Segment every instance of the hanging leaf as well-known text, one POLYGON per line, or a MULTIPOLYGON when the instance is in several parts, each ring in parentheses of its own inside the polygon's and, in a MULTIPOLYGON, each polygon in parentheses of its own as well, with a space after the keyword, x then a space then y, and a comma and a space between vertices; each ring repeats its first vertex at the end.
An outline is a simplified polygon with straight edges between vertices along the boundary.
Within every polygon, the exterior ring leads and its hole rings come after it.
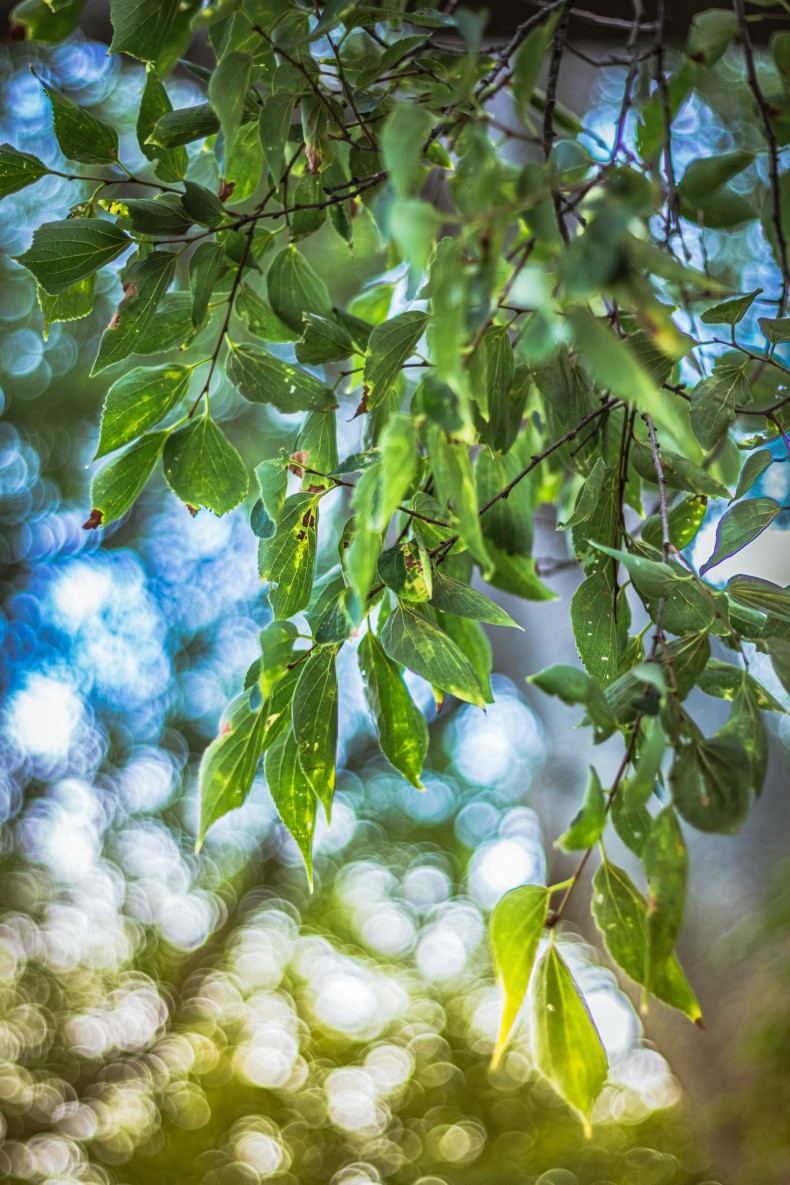
POLYGON ((303 610, 309 603, 313 580, 317 541, 317 506, 319 494, 299 493, 286 497, 273 539, 264 542, 261 552, 261 577, 271 582, 269 600, 276 619, 285 619, 303 610))
POLYGON ((84 279, 115 259, 132 244, 130 237, 114 223, 95 218, 61 220, 41 225, 34 232, 32 245, 23 255, 17 256, 16 260, 31 271, 40 286, 46 293, 57 296, 66 292, 71 286, 84 279))
POLYGON ((90 374, 94 375, 138 351, 138 344, 143 340, 161 302, 172 280, 175 268, 176 258, 174 254, 155 251, 129 268, 125 276, 125 295, 102 338, 97 357, 90 374))
POLYGON ((593 574, 583 581, 572 598, 570 609, 572 627, 577 649, 585 669, 603 689, 609 686, 617 676, 617 664, 619 648, 614 592, 610 578, 603 572, 593 574))
POLYGON ((498 1066, 504 1052, 507 1041, 527 992, 540 940, 546 920, 550 896, 547 889, 538 885, 526 885, 512 890, 498 901, 491 915, 489 926, 489 939, 497 982, 504 995, 504 1002, 498 1035, 492 1057, 492 1067, 498 1066))
POLYGON ((649 991, 662 974, 674 949, 683 919, 688 863, 686 846, 673 807, 667 806, 653 821, 642 859, 648 882, 647 922, 648 926, 648 961, 645 986, 649 991))
POLYGON ((752 779, 748 756, 742 744, 733 736, 720 734, 707 741, 690 740, 680 750, 673 778, 673 798, 678 811, 687 822, 701 831, 728 834, 734 834, 744 822, 749 804, 749 791, 752 779))
POLYGON ((774 459, 770 450, 759 450, 748 457, 740 473, 735 493, 730 502, 738 500, 749 491, 765 470, 770 466, 774 459))
POLYGON ((367 406, 370 410, 378 405, 394 382, 404 364, 412 354, 416 345, 424 331, 428 316, 422 312, 406 312, 376 327, 370 335, 365 361, 363 381, 368 390, 367 406))
POLYGON ((301 767, 313 792, 322 803, 330 820, 335 787, 338 709, 338 690, 335 666, 337 646, 327 646, 321 648, 304 661, 293 699, 293 730, 298 750, 301 767))
POLYGON ((384 650, 391 659, 420 675, 433 685, 470 703, 483 707, 487 701, 474 667, 455 643, 438 627, 425 617, 401 603, 388 617, 381 633, 381 642, 384 650))
POLYGON ((97 472, 91 483, 91 497, 92 513, 85 527, 106 526, 123 516, 133 505, 154 469, 168 438, 167 431, 147 434, 129 450, 110 462, 97 472))
MULTIPOLYGON (((733 326, 739 323, 763 289, 759 288, 749 293, 718 304, 701 314, 700 320, 706 324, 725 324, 733 326)), ((700 165, 716 166, 717 162, 723 159, 714 157, 707 161, 695 161, 688 167, 694 171, 698 171, 700 165)), ((716 181, 714 188, 721 182, 716 181)), ((726 181, 730 177, 725 177, 726 181)))
POLYGON ((47 166, 36 157, 30 154, 18 151, 6 142, 0 145, 0 198, 10 195, 36 182, 49 173, 47 166))
MULTIPOLYGON (((636 982, 644 986, 647 978, 649 955, 648 906, 626 873, 606 860, 599 866, 593 878, 593 915, 606 947, 613 960, 636 982)), ((699 1006, 676 957, 670 954, 663 969, 655 978, 650 989, 654 995, 665 1003, 682 1011, 690 1020, 697 1022, 701 1016, 699 1006)))
POLYGON ((761 534, 771 523, 781 511, 782 507, 770 498, 754 498, 735 504, 722 518, 717 526, 715 551, 712 556, 700 569, 701 576, 728 558, 736 554, 761 534))
POLYGON ((313 882, 312 846, 316 815, 317 800, 301 767, 298 745, 292 728, 287 728, 267 750, 265 760, 265 775, 270 794, 281 819, 298 846, 303 858, 311 889, 313 882))
POLYGON ((155 369, 135 368, 119 378, 108 391, 102 413, 100 436, 96 454, 96 459, 116 450, 142 434, 161 420, 183 399, 189 384, 190 370, 181 366, 166 366, 155 369))
POLYGON ((434 574, 431 602, 437 609, 462 617, 494 625, 509 626, 523 630, 501 607, 485 595, 437 570, 434 574))
POLYGON ((600 838, 606 821, 606 802, 597 771, 591 766, 589 782, 583 806, 572 821, 569 827, 555 842, 555 846, 565 851, 584 850, 594 847, 600 838))
POLYGON ((274 260, 267 274, 267 290, 270 304, 274 312, 283 322, 300 335, 302 331, 303 313, 312 313, 325 317, 331 316, 331 300, 327 287, 308 261, 292 244, 281 252, 274 260))
POLYGON ((164 469, 166 480, 175 494, 185 503, 194 507, 205 507, 220 515, 227 513, 242 501, 248 491, 248 476, 243 460, 217 424, 206 414, 173 433, 168 439, 164 454, 164 469))
POLYGON ((157 59, 165 44, 178 6, 178 0, 111 0, 110 17, 113 28, 113 36, 109 52, 114 54, 124 52, 143 61, 151 62, 157 59))
POLYGON ((97 117, 56 89, 42 82, 42 87, 52 106, 55 135, 63 155, 68 159, 91 164, 102 164, 116 161, 118 153, 118 135, 113 125, 97 117))
POLYGON ((275 357, 257 346, 232 344, 228 360, 228 377, 244 397, 252 402, 272 404, 277 410, 287 414, 305 410, 324 410, 333 406, 335 402, 331 390, 312 375, 298 367, 275 357))
POLYGON ((388 658, 376 637, 368 629, 359 645, 358 656, 365 687, 366 701, 375 721, 380 746, 385 756, 417 789, 422 789, 420 778, 428 747, 428 731, 424 716, 414 703, 403 681, 400 667, 388 658))
POLYGON ((542 958, 535 972, 534 1007, 533 1012, 535 1063, 538 1070, 554 1087, 564 1100, 582 1119, 586 1136, 591 1137, 590 1117, 593 1105, 605 1084, 608 1068, 607 1058, 588 1008, 556 946, 553 942, 542 958))
POLYGON ((250 707, 246 694, 229 714, 226 726, 204 752, 199 772, 200 818, 197 845, 199 851, 211 826, 221 817, 242 805, 248 796, 262 751, 266 723, 264 706, 253 712, 250 707))

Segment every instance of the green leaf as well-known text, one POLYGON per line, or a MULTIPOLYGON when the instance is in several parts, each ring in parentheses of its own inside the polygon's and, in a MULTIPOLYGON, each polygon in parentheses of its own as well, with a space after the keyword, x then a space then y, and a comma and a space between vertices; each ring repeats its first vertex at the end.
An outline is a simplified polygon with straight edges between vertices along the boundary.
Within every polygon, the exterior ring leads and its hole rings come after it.
POLYGON ((501 607, 485 595, 465 584, 437 570, 433 574, 433 587, 431 602, 435 608, 448 613, 493 625, 506 626, 522 629, 501 607))
POLYGON ((742 678, 742 685, 733 701, 730 717, 721 731, 721 735, 732 736, 741 743, 749 759, 751 775, 751 787, 757 797, 761 794, 767 772, 768 756, 768 736, 762 716, 761 705, 757 697, 753 692, 748 676, 742 678))
MULTIPOLYGON (((648 907, 645 901, 625 871, 606 861, 599 866, 593 878, 593 917, 611 957, 634 981, 644 986, 646 982, 649 957, 648 907)), ((675 955, 671 954, 649 990, 658 998, 683 1012, 690 1020, 697 1022, 701 1016, 700 1008, 675 955)))
POLYGON ((654 790, 666 746, 666 738, 658 718, 650 718, 643 723, 641 736, 642 740, 638 759, 635 764, 634 773, 622 786, 621 794, 627 810, 634 811, 646 805, 654 790))
POLYGON ((218 118, 210 105, 206 103, 182 109, 170 110, 160 116, 147 138, 146 143, 150 146, 166 149, 175 149, 200 139, 204 139, 218 132, 220 127, 218 118))
POLYGON ((633 554, 615 549, 596 543, 597 549, 612 557, 626 568, 636 589, 646 597, 669 597, 675 590, 678 582, 686 583, 694 579, 689 575, 680 575, 667 563, 652 560, 633 554))
POLYGON ((246 54, 236 51, 230 51, 223 56, 212 73, 208 88, 208 97, 211 105, 219 118, 221 129, 225 139, 225 151, 226 155, 232 150, 233 142, 240 125, 252 69, 252 58, 246 54))
POLYGON ((259 135, 273 186, 279 186, 285 167, 285 152, 295 101, 294 95, 285 92, 276 92, 264 99, 259 118, 259 135))
POLYGON ((575 308, 569 315, 576 346, 582 360, 594 375, 599 386, 610 388, 612 396, 627 400, 641 412, 649 414, 688 452, 695 454, 694 442, 666 393, 660 391, 636 357, 605 323, 598 319, 587 308, 575 308))
POLYGON ((758 321, 760 328, 767 340, 773 344, 781 344, 790 341, 790 318, 785 317, 776 319, 766 318, 760 318, 758 321))
POLYGON ((325 384, 307 372, 270 354, 258 346, 231 344, 227 367, 228 377, 246 399, 256 403, 272 404, 277 410, 287 414, 299 411, 327 410, 336 405, 333 393, 325 384))
POLYGON ((677 638, 665 647, 661 646, 658 653, 659 661, 663 669, 667 667, 667 662, 671 663, 674 679, 670 677, 668 670, 664 670, 666 683, 680 699, 685 698, 697 683, 702 673, 710 662, 710 649, 707 630, 696 633, 691 633, 684 637, 677 638))
POLYGON ((430 205, 417 199, 398 199, 392 205, 389 211, 388 229, 393 241, 405 260, 411 265, 412 273, 419 275, 428 264, 434 245, 434 241, 441 225, 441 218, 435 209, 430 205))
POLYGON ((114 126, 98 118, 57 90, 42 82, 42 86, 52 105, 55 135, 62 153, 67 159, 94 164, 112 163, 117 160, 118 148, 118 136, 114 126))
POLYGON ((295 346, 296 360, 307 365, 322 364, 329 361, 335 361, 347 358, 354 352, 354 345, 347 331, 332 319, 307 313, 303 317, 303 334, 295 346))
POLYGON ((116 258, 132 244, 131 238, 114 223, 95 218, 67 219, 44 224, 35 229, 31 247, 16 260, 31 271, 41 288, 50 295, 56 296, 64 293, 75 284, 89 276, 116 258))
POLYGON ((486 548, 494 566, 494 571, 488 578, 489 582, 498 589, 531 601, 549 601, 557 599, 557 595, 538 578, 535 560, 531 557, 514 556, 500 550, 489 543, 486 548))
POLYGON ((178 0, 111 0, 110 15, 113 28, 113 36, 109 50, 111 54, 124 52, 142 61, 150 62, 157 59, 165 44, 178 7, 178 0))
POLYGON ((251 711, 246 695, 230 717, 226 726, 203 753, 199 772, 200 821, 197 843, 198 850, 202 845, 209 829, 217 820, 229 812, 242 806, 249 793, 259 760, 263 750, 263 742, 266 729, 266 715, 263 704, 257 711, 251 711))
POLYGON ((401 599, 417 603, 428 601, 432 595, 432 574, 430 561, 427 552, 415 541, 408 541, 384 550, 380 555, 377 566, 378 574, 387 586, 395 592, 401 599))
POLYGON ((510 891, 497 902, 489 920, 489 940, 497 983, 505 998, 498 1035, 492 1057, 492 1066, 496 1067, 500 1061, 518 1013, 526 994, 547 915, 549 900, 548 889, 538 885, 524 885, 510 891))
POLYGON ((266 512, 275 525, 279 520, 285 500, 287 488, 287 470, 282 459, 272 459, 262 462, 257 466, 255 472, 261 499, 266 512))
POLYGON ((413 353, 416 345, 423 333, 428 319, 424 312, 409 311, 401 314, 375 327, 370 336, 364 366, 363 383, 368 389, 368 408, 372 409, 377 406, 394 383, 404 364, 413 353))
POLYGON ((512 86, 513 94, 521 120, 529 126, 530 122, 530 106, 534 90, 539 77, 557 20, 556 14, 551 14, 546 21, 530 32, 518 50, 513 61, 513 79, 512 86))
POLYGON ((188 216, 195 222, 211 229, 219 229, 228 221, 229 215, 219 198, 209 188, 188 180, 184 182, 184 194, 181 200, 181 205, 188 216))
POLYGON ((587 1137, 591 1135, 590 1117, 593 1105, 605 1084, 608 1068, 607 1057, 587 1006, 571 974, 553 942, 542 958, 535 972, 533 1024, 535 1064, 569 1106, 580 1115, 587 1137))
MULTIPOLYGON (((712 477, 698 465, 686 457, 668 450, 662 447, 660 451, 661 466, 667 485, 670 489, 684 490, 693 494, 729 498, 729 490, 723 484, 712 477)), ((643 480, 657 485, 657 476, 650 447, 634 439, 630 453, 630 458, 636 471, 643 480)))
POLYGON ((91 496, 92 514, 85 526, 106 526, 123 516, 133 505, 151 474, 159 458, 168 436, 168 432, 156 432, 145 436, 129 450, 110 462, 97 472, 91 483, 91 496))
POLYGON ((613 467, 608 467, 605 471, 597 505, 586 519, 572 528, 572 541, 575 554, 583 563, 587 575, 612 569, 611 563, 595 544, 610 544, 617 536, 620 512, 620 480, 617 470, 613 467))
POLYGON ((265 776, 272 799, 281 819, 298 846, 304 861, 310 886, 313 880, 312 861, 312 844, 316 818, 317 800, 301 767, 298 745, 292 728, 287 728, 267 751, 265 761, 265 776))
POLYGON ((699 678, 699 687, 705 694, 731 701, 735 699, 746 683, 753 699, 761 711, 785 712, 785 707, 751 675, 745 673, 743 668, 715 659, 709 659, 699 678))
POLYGON ((166 182, 180 181, 185 175, 188 167, 188 155, 183 147, 167 149, 148 143, 155 126, 162 117, 172 111, 172 105, 166 90, 150 63, 146 70, 146 81, 141 99, 136 129, 139 146, 147 160, 155 161, 157 174, 166 182))
POLYGON ((765 470, 770 466, 774 459, 770 450, 764 449, 750 454, 743 466, 739 475, 737 486, 735 493, 730 501, 736 501, 749 491, 765 470))
POLYGON ((433 121, 430 112, 415 103, 398 102, 387 119, 380 135, 380 145, 385 167, 391 178, 394 187, 399 197, 405 198, 416 195, 421 174, 417 168, 422 155, 422 146, 429 132, 433 121))
POLYGON ((300 764, 311 788, 323 805, 330 822, 335 785, 338 720, 338 689, 335 665, 338 646, 326 646, 320 648, 304 660, 294 696, 292 709, 294 734, 298 748, 300 764))
POLYGON ((92 312, 94 305, 95 276, 91 275, 73 285, 56 297, 47 293, 37 284, 36 289, 36 296, 44 318, 44 339, 48 339, 48 330, 50 325, 57 322, 65 322, 77 320, 87 316, 92 312))
POLYGON ((490 680, 493 668, 493 657, 491 644, 481 623, 436 610, 436 621, 441 630, 455 643, 457 647, 468 659, 474 669, 483 692, 486 703, 494 703, 490 680))
POLYGON ((478 454, 474 468, 478 503, 480 507, 492 503, 480 521, 487 551, 494 547, 511 555, 526 559, 531 554, 533 542, 532 506, 533 498, 529 478, 517 482, 507 497, 491 502, 495 497, 521 474, 526 462, 522 455, 521 441, 505 455, 499 455, 488 449, 482 449, 478 454))
POLYGON ((468 702, 484 708, 486 700, 477 674, 471 662, 445 632, 422 615, 400 603, 387 619, 381 633, 381 642, 384 650, 391 659, 420 675, 433 685, 468 702))
POLYGON ((251 289, 245 285, 241 285, 234 306, 234 311, 245 320, 250 333, 268 342, 277 343, 296 341, 299 336, 299 331, 293 330, 277 317, 268 305, 251 289))
POLYGON ((603 460, 599 456, 596 460, 592 470, 582 486, 577 497, 573 513, 566 521, 559 523, 557 527, 565 530, 587 522, 594 513, 599 503, 603 488, 606 470, 603 460))
POLYGON ((606 688, 617 676, 619 644, 618 639, 618 624, 615 616, 614 595, 611 581, 603 571, 586 578, 576 591, 571 601, 570 612, 572 627, 577 649, 585 669, 602 688, 606 688))
POLYGON ((509 425, 508 421, 509 415, 508 394, 515 378, 515 360, 513 356, 513 344, 504 325, 489 325, 479 344, 469 360, 469 384, 471 395, 491 428, 486 437, 493 448, 506 448, 509 425))
POLYGON ((720 366, 715 368, 712 374, 701 381, 692 391, 690 421, 695 436, 704 449, 712 449, 730 427, 735 417, 735 405, 750 403, 752 398, 744 367, 720 366))
POLYGON ((616 794, 613 799, 610 810, 610 816, 616 832, 618 836, 630 851, 640 858, 646 844, 652 824, 652 818, 645 807, 629 809, 623 796, 616 794))
POLYGON ((97 459, 128 443, 164 418, 181 400, 187 392, 191 372, 185 367, 172 365, 154 369, 136 368, 121 376, 112 386, 106 395, 102 413, 100 435, 96 455, 97 459))
POLYGON ((673 779, 673 800, 681 816, 696 829, 707 832, 733 834, 739 830, 747 815, 752 777, 748 756, 742 744, 733 736, 719 734, 706 741, 691 740, 680 748, 673 779))
POLYGON ((590 766, 590 777, 584 803, 566 831, 555 842, 555 846, 565 851, 584 850, 594 847, 600 838, 606 821, 606 802, 597 771, 590 766))
POLYGON ((192 324, 196 329, 202 326, 206 318, 212 293, 223 267, 224 257, 224 250, 221 245, 213 242, 203 242, 196 248, 189 261, 189 282, 192 299, 192 324))
POLYGON ((138 343, 143 340, 174 275, 176 254, 161 252, 154 252, 133 265, 126 273, 124 289, 125 295, 112 320, 102 337, 97 357, 91 372, 92 376, 138 351, 138 343))
MULTIPOLYGON (((751 306, 758 295, 762 293, 763 289, 759 288, 750 293, 727 300, 712 307, 701 315, 700 320, 706 324, 725 324, 733 326, 739 323, 751 306)), ((689 169, 695 165, 715 165, 720 158, 713 157, 708 160, 693 162, 689 169)))
POLYGON ((691 59, 709 67, 715 64, 736 37, 738 30, 738 23, 735 13, 725 10, 711 8, 693 16, 688 36, 686 50, 691 59))
POLYGON ((620 724, 631 723, 639 714, 658 715, 661 699, 667 689, 663 672, 657 663, 643 662, 631 667, 606 690, 605 697, 612 713, 620 724))
POLYGON ((767 639, 767 648, 775 674, 780 681, 784 689, 790 694, 790 643, 785 639, 777 637, 767 639))
POLYGON ((317 515, 318 494, 296 493, 285 499, 274 536, 261 544, 261 577, 270 581, 269 600, 276 619, 288 619, 308 606, 312 589, 317 543, 317 515))
POLYGON ((737 603, 783 621, 790 621, 790 590, 756 577, 740 575, 731 578, 726 587, 727 595, 737 603))
POLYGON ((734 555, 760 535, 771 523, 783 508, 771 498, 754 498, 736 504, 722 517, 717 526, 715 551, 712 556, 700 569, 701 576, 728 558, 734 555))
POLYGON ((24 30, 26 39, 47 44, 61 41, 75 31, 86 0, 71 0, 67 4, 60 3, 56 12, 43 0, 21 0, 12 9, 10 14, 15 25, 24 30))
POLYGON ((327 317, 331 316, 331 301, 327 287, 304 256, 292 244, 284 249, 274 260, 267 274, 267 292, 272 309, 279 318, 299 335, 302 331, 303 313, 308 312, 327 317))
POLYGON ((427 752, 429 739, 427 726, 424 716, 414 703, 403 681, 400 667, 386 655, 377 639, 369 629, 358 646, 358 659, 364 682, 366 702, 375 722, 382 751, 395 768, 417 789, 422 789, 420 776, 427 752))
MULTIPOLYGON (((697 159, 689 163, 678 185, 678 194, 680 198, 694 206, 704 203, 713 193, 748 167, 754 159, 754 152, 738 150, 730 153, 713 153, 697 159)), ((757 291, 715 307, 700 318, 707 323, 721 323, 709 317, 713 313, 719 314, 726 308, 728 315, 720 320, 730 325, 738 323, 762 288, 757 291), (741 311, 732 307, 739 302, 746 302, 741 311)))
POLYGON ((659 978, 674 950, 683 919, 688 863, 686 846, 673 808, 669 805, 654 819, 642 858, 648 884, 647 922, 648 926, 648 962, 645 987, 649 990, 659 978))
MULTIPOLYGON (((321 473, 331 473, 337 465, 337 419, 333 410, 323 411, 311 412, 307 415, 296 442, 296 452, 304 455, 304 464, 321 473)), ((304 487, 322 485, 329 488, 333 485, 330 479, 322 479, 315 474, 305 471, 304 487)))
POLYGON ((248 476, 243 460, 221 429, 208 415, 204 415, 175 432, 169 437, 164 454, 164 469, 166 480, 175 494, 186 504, 193 507, 206 507, 221 516, 242 502, 248 490, 248 476))
POLYGON ((428 432, 428 450, 432 465, 437 496, 442 503, 448 504, 458 517, 460 536, 479 565, 484 577, 493 573, 493 566, 487 552, 482 532, 478 506, 476 485, 468 445, 463 442, 451 440, 442 429, 431 426, 428 432))
POLYGON ((602 690, 594 680, 578 668, 563 664, 555 664, 538 673, 528 677, 527 682, 535 685, 546 694, 555 695, 568 705, 584 705, 591 721, 597 731, 609 736, 616 726, 616 720, 602 690))
POLYGON ((45 164, 33 155, 16 150, 9 143, 2 143, 0 147, 0 198, 18 191, 38 181, 50 171, 45 164))
MULTIPOLYGON (((703 495, 691 495, 677 500, 668 510, 670 544, 679 551, 685 549, 696 535, 705 517, 707 506, 707 497, 703 495)), ((660 512, 645 520, 641 535, 643 542, 657 550, 661 549, 663 541, 663 530, 660 512)))

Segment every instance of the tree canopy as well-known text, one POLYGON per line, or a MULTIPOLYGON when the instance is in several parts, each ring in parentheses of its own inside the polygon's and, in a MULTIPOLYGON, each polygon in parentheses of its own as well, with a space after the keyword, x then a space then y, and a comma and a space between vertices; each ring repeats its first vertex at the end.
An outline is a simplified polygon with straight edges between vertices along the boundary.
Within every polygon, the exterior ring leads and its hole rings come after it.
MULTIPOLYGON (((312 877, 312 841, 320 811, 331 821, 342 688, 335 669, 341 647, 355 649, 383 756, 419 791, 430 738, 413 675, 429 683, 438 707, 451 697, 483 709, 492 702, 489 628, 519 628, 497 594, 539 603, 553 598, 546 565, 533 555, 533 514, 552 506, 568 560, 581 566, 568 620, 581 663, 523 672, 535 689, 574 707, 597 745, 619 738, 623 757, 611 781, 592 766, 585 801, 556 844, 580 858, 567 882, 516 887, 493 910, 489 937, 504 1001, 496 1062, 528 997, 536 1065, 586 1125, 607 1076, 606 1052, 555 934, 590 856, 597 853, 591 912, 609 956, 641 989, 701 1025, 701 1008, 676 955, 689 865, 683 828, 734 835, 762 790, 769 748, 764 714, 782 712, 790 689, 790 590, 745 573, 720 582, 717 571, 787 511, 771 492, 770 475, 790 460, 788 393, 790 185, 780 155, 790 140, 790 33, 773 32, 768 54, 752 45, 763 12, 715 7, 693 18, 685 46, 668 46, 663 13, 635 17, 617 54, 618 112, 608 140, 560 100, 574 4, 561 0, 535 8, 503 44, 489 45, 483 16, 468 9, 285 0, 222 0, 217 4, 111 0, 112 52, 138 59, 145 74, 134 143, 31 67, 50 104, 66 173, 7 143, 0 148, 0 194, 9 195, 55 172, 76 187, 69 217, 40 223, 18 261, 34 276, 45 327, 92 313, 97 275, 117 272, 123 291, 91 369, 112 378, 102 410, 86 530, 106 530, 128 513, 157 469, 187 512, 223 515, 246 502, 271 610, 257 656, 201 762, 199 846, 216 820, 243 804, 262 759, 268 790, 312 877), (726 150, 692 154, 674 136, 688 105, 719 103, 739 112, 726 150), (743 294, 721 240, 743 234, 764 253, 762 285, 743 294), (727 722, 707 737, 686 704, 695 688, 730 704, 727 722), (609 827, 640 860, 643 889, 605 854, 609 827), (203 101, 174 109, 166 80, 188 75, 204 89, 203 101), (266 429, 295 416, 289 447, 272 451, 266 429), (712 554, 699 556, 694 541, 707 523, 717 524, 712 554), (774 671, 768 688, 753 673, 754 655, 767 655, 774 671)), ((32 40, 57 41, 76 27, 82 0, 22 0, 14 19, 32 40)))

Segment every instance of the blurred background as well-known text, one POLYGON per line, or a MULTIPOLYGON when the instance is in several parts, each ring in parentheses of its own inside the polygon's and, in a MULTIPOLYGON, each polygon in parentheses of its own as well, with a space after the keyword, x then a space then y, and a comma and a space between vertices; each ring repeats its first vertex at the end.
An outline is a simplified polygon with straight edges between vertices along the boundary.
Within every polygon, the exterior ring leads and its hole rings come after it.
MULTIPOLYGON (((579 574, 571 566, 548 578, 558 600, 529 606, 503 598, 527 631, 515 640, 493 635, 496 703, 485 714, 462 704, 436 715, 426 686, 412 685, 431 722, 430 772, 421 795, 376 756, 353 655, 342 652, 340 788, 332 828, 318 839, 316 890, 310 897, 297 851, 278 822, 260 776, 246 805, 214 827, 199 857, 194 856, 196 763, 258 648, 257 631, 269 618, 246 512, 192 517, 155 481, 127 519, 106 534, 83 531, 102 396, 117 372, 88 380, 98 338, 120 296, 117 278, 102 274, 93 315, 44 328, 30 275, 7 258, 24 251, 38 222, 63 216, 88 190, 52 176, 0 205, 3 262, 0 292, 0 625, 4 703, 0 734, 0 1174, 20 1182, 342 1185, 747 1185, 783 1185, 789 1178, 790 972, 786 723, 776 720, 767 790, 738 840, 693 834, 689 914, 679 951, 702 1002, 705 1034, 658 1005, 643 1019, 596 948, 583 886, 562 939, 609 1053, 612 1069, 591 1141, 531 1069, 528 1033, 523 1025, 496 1075, 487 1068, 499 1013, 485 937, 487 916, 500 894, 521 883, 568 876, 570 861, 550 846, 577 808, 591 755, 571 709, 528 692, 523 678, 551 661, 574 661, 566 615, 579 574)), ((133 129, 143 72, 80 31, 51 48, 10 41, 0 49, 1 138, 61 169, 48 102, 27 67, 32 60, 75 100, 121 124, 124 163, 143 168, 133 129)), ((743 81, 738 56, 726 56, 711 86, 710 103, 694 97, 678 117, 676 160, 743 145, 743 81)), ((386 269, 372 219, 362 211, 351 251, 328 224, 308 242, 318 269, 397 307, 404 275, 386 269)), ((743 290, 776 284, 760 222, 706 235, 707 265, 743 290)), ((625 71, 615 63, 595 72, 578 59, 562 97, 583 114, 592 156, 611 138, 625 71)), ((245 407, 222 384, 211 406, 248 456, 269 457, 294 439, 299 420, 245 407)), ((786 525, 780 518, 738 567, 789 583, 786 525)), ((536 555, 565 560, 545 507, 537 524, 536 555)), ((197 83, 182 71, 168 85, 176 107, 202 100, 197 83)), ((701 697, 691 706, 700 723, 720 721, 727 705, 701 697)), ((196 179, 215 184, 210 158, 193 145, 196 179)), ((185 309, 171 296, 167 313, 179 341, 185 309)), ((342 425, 345 452, 358 444, 359 421, 342 425)), ((327 517, 322 528, 327 556, 339 530, 327 517)), ((715 521, 705 524, 699 555, 711 552, 715 521)), ((596 751, 603 777, 617 754, 596 751)), ((699 261, 702 247, 690 227, 688 248, 699 261)))

